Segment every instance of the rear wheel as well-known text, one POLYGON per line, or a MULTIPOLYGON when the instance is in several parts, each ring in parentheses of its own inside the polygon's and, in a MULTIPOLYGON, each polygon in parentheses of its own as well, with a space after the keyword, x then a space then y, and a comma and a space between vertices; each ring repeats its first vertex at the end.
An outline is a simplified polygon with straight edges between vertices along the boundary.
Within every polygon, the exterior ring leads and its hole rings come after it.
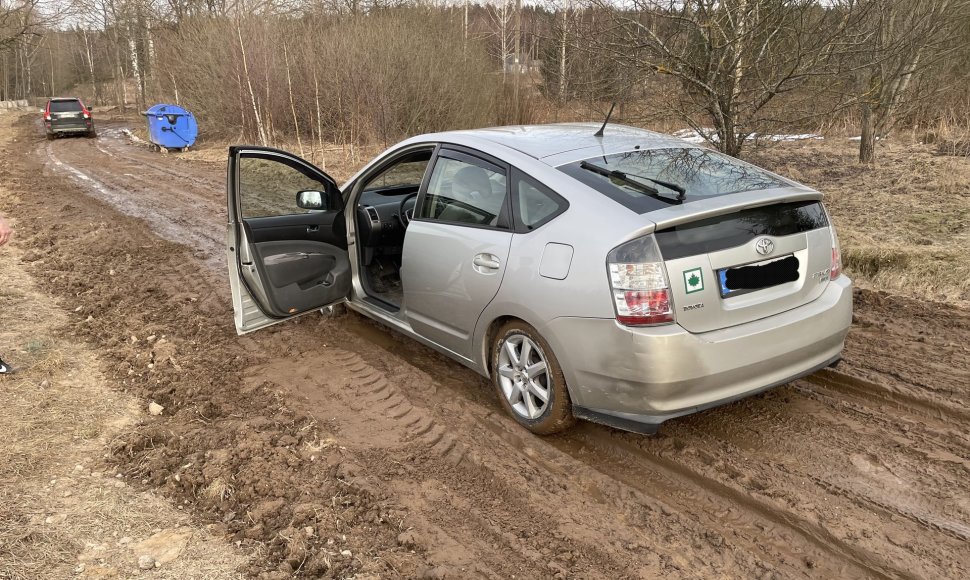
POLYGON ((544 435, 560 432, 572 426, 575 420, 572 414, 571 403, 563 373, 557 359, 548 344, 535 329, 521 321, 512 321, 501 327, 493 343, 491 357, 493 381, 503 406, 519 423, 534 433, 544 435))
POLYGON ((96 129, 92 128, 87 132, 86 136, 89 138, 96 138, 97 134, 96 129))

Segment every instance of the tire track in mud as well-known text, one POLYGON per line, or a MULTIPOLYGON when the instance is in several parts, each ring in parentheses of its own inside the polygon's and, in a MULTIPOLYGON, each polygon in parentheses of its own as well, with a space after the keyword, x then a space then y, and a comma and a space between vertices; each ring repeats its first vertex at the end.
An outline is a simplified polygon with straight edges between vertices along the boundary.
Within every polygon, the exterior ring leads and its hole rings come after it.
MULTIPOLYGON (((549 469, 549 462, 538 462, 555 478, 587 468, 593 468, 638 490, 669 502, 678 511, 682 511, 711 529, 737 537, 739 523, 726 526, 717 518, 709 517, 710 513, 737 513, 737 522, 745 522, 749 529, 746 549, 765 554, 763 544, 777 537, 776 548, 783 551, 791 544, 821 568, 820 562, 844 563, 847 567, 830 570, 833 575, 871 575, 885 577, 912 577, 921 575, 918 567, 900 568, 882 548, 857 547, 855 541, 839 537, 815 520, 766 500, 756 499, 749 490, 739 490, 721 483, 732 479, 732 471, 704 475, 685 458, 638 450, 618 442, 631 436, 590 425, 579 429, 584 435, 578 440, 569 434, 559 439, 550 439, 551 444, 575 459, 581 465, 572 465, 567 469, 549 469), (637 465, 626 477, 620 477, 616 470, 629 465, 637 465), (680 489, 693 489, 694 493, 680 496, 680 501, 672 501, 680 489), (697 510, 698 497, 708 502, 707 510, 697 510), (576 447, 588 449, 585 454, 573 452, 576 447), (619 445, 630 455, 614 452, 619 445), (764 529, 773 530, 766 540, 764 529), (650 491, 654 485, 663 491, 650 491), (643 478, 650 483, 642 486, 643 478)), ((912 531, 915 538, 920 536, 920 530, 940 532, 954 539, 963 540, 962 523, 944 520, 929 512, 903 508, 830 481, 811 470, 823 464, 811 462, 794 472, 771 470, 766 477, 757 478, 770 484, 765 494, 778 487, 795 489, 807 480, 814 485, 813 499, 823 505, 830 499, 845 496, 838 504, 852 512, 875 513, 859 520, 879 528, 884 525, 892 527, 892 520, 897 514, 920 526, 912 531)), ((711 448, 717 453, 732 454, 731 445, 725 440, 711 448)), ((841 434, 833 445, 834 450, 845 448, 841 434)), ((396 354, 406 358, 415 351, 406 347, 396 354)), ((448 393, 461 398, 461 386, 448 393)), ((891 433, 885 433, 891 448, 895 443, 891 433)), ((757 473, 748 466, 741 471, 757 473)), ((949 557, 943 552, 940 562, 949 557)), ((822 470, 823 475, 836 473, 822 470)), ((959 550, 959 543, 950 547, 959 550)), ((708 444, 699 440, 696 445, 708 444)), ((850 430, 847 437, 855 437, 850 430)))
POLYGON ((857 418, 861 424, 876 423, 897 442, 914 451, 923 454, 925 459, 960 464, 970 473, 970 434, 961 431, 953 425, 967 425, 969 422, 947 420, 952 412, 926 406, 918 400, 910 407, 900 403, 900 398, 892 395, 885 397, 878 394, 883 390, 877 385, 870 383, 871 389, 862 390, 855 386, 860 379, 846 375, 842 376, 837 375, 819 378, 806 377, 792 384, 797 392, 809 398, 816 400, 841 413, 857 418), (848 388, 843 387, 843 380, 851 381, 848 388), (890 415, 884 410, 888 407, 895 415, 890 415))
POLYGON ((970 425, 970 409, 958 406, 945 399, 934 397, 932 393, 922 392, 922 397, 899 391, 890 390, 879 384, 851 375, 826 369, 807 376, 803 380, 830 393, 836 392, 843 396, 847 396, 857 400, 875 402, 892 407, 899 412, 909 414, 917 414, 922 417, 945 422, 949 419, 970 425))
POLYGON ((224 207, 198 194, 199 186, 190 178, 180 177, 181 184, 172 183, 174 171, 160 170, 157 163, 141 163, 134 166, 124 157, 103 150, 100 139, 111 138, 108 131, 106 136, 93 141, 88 139, 61 139, 47 142, 38 153, 45 158, 47 167, 51 170, 68 176, 92 194, 127 215, 144 220, 156 234, 163 238, 192 248, 197 256, 203 256, 207 268, 214 270, 222 269, 225 224, 224 207))
MULTIPOLYGON (((803 521, 826 522, 824 527, 850 545, 869 544, 868 551, 877 550, 897 568, 919 577, 933 569, 933 563, 947 564, 953 554, 965 549, 969 505, 959 508, 967 467, 957 456, 935 457, 910 444, 905 436, 896 435, 890 424, 881 432, 858 418, 853 410, 841 404, 834 407, 835 413, 822 401, 797 398, 793 410, 803 418, 799 421, 787 421, 788 441, 778 440, 773 432, 762 437, 782 445, 754 445, 749 438, 736 436, 737 429, 728 412, 726 427, 708 422, 688 426, 693 453, 670 458, 672 451, 661 445, 654 453, 725 484, 783 512, 792 512, 803 521), (868 540, 883 530, 891 531, 889 551, 868 540), (721 455, 708 454, 703 449, 721 449, 721 455), (798 489, 797 494, 786 494, 785 489, 798 489), (883 445, 873 446, 870 442, 883 440, 883 445)), ((934 570, 937 577, 947 577, 945 564, 934 570)), ((679 441, 688 441, 682 428, 676 430, 679 441)), ((653 448, 642 441, 634 442, 653 448)), ((787 395, 777 394, 777 400, 787 395)))
POLYGON ((197 189, 203 186, 208 190, 219 194, 212 197, 213 201, 222 202, 225 191, 225 182, 211 177, 206 173, 194 171, 185 172, 187 168, 194 168, 194 162, 178 159, 177 154, 153 153, 145 145, 132 142, 134 137, 129 136, 125 127, 113 127, 101 133, 101 137, 107 137, 95 141, 96 147, 107 156, 135 162, 139 165, 150 166, 153 171, 166 174, 190 187, 197 189), (183 166, 178 169, 172 169, 165 166, 164 162, 173 162, 177 160, 183 166), (159 163, 159 155, 163 158, 163 163, 159 163), (172 155, 171 160, 166 157, 172 155))
MULTIPOLYGON (((759 531, 771 531, 771 535, 760 535, 761 540, 771 545, 776 552, 794 557, 810 558, 821 568, 820 572, 831 577, 848 575, 858 577, 871 574, 880 578, 897 578, 908 576, 874 555, 847 545, 822 527, 765 503, 711 478, 706 477, 684 465, 658 455, 652 455, 623 444, 623 466, 637 466, 630 469, 637 474, 649 473, 650 486, 643 491, 657 487, 662 490, 664 499, 705 522, 705 524, 726 534, 744 529, 750 532, 749 547, 753 549, 765 549, 754 539, 759 537, 759 531), (854 565, 847 568, 823 569, 840 561, 854 565)), ((641 485, 627 472, 621 477, 629 483, 641 485)), ((612 461, 602 469, 614 469, 620 462, 612 461)), ((609 441, 610 446, 617 446, 616 441, 609 441)))
MULTIPOLYGON (((849 575, 859 577, 866 574, 882 578, 900 578, 909 576, 877 556, 847 545, 823 528, 743 494, 660 456, 644 454, 638 450, 631 455, 619 458, 606 450, 616 449, 617 441, 609 440, 609 431, 591 426, 584 428, 582 436, 567 435, 550 441, 538 440, 531 442, 540 452, 524 453, 522 449, 528 447, 519 436, 510 431, 492 413, 476 414, 475 418, 491 432, 501 438, 506 448, 553 478, 571 480, 584 491, 595 478, 591 472, 605 476, 606 482, 597 487, 601 495, 604 488, 613 492, 613 499, 634 493, 641 499, 636 507, 642 508, 647 498, 665 506, 659 512, 674 510, 701 524, 705 530, 713 530, 733 548, 758 554, 765 561, 788 567, 790 572, 803 569, 807 560, 821 573, 828 573, 831 577, 849 575), (548 444, 558 451, 558 461, 567 464, 563 470, 540 458, 549 453, 548 444), (589 443, 589 455, 575 450, 589 443), (731 514, 729 526, 725 524, 724 514, 731 514), (625 470, 617 470, 618 465, 628 466, 625 470), (772 530, 770 537, 764 534, 764 530, 772 530)), ((413 424, 420 426, 419 434, 428 438, 421 440, 441 457, 455 446, 455 436, 432 420, 424 421, 420 415, 413 424)), ((412 413, 413 406, 389 387, 386 378, 375 380, 377 397, 372 401, 397 401, 379 411, 407 405, 404 415, 412 413)), ((362 380, 370 379, 374 371, 357 357, 352 364, 368 369, 362 380)), ((626 445, 623 450, 630 453, 632 448, 626 445)))
MULTIPOLYGON (((422 519, 421 536, 436 539, 420 543, 434 553, 434 543, 443 540, 448 546, 463 545, 470 546, 463 559, 453 562, 455 566, 478 566, 478 571, 490 576, 507 577, 528 570, 555 570, 544 561, 543 550, 559 543, 559 550, 583 554, 576 563, 588 577, 607 577, 600 570, 615 570, 624 576, 635 576, 619 558, 605 553, 593 543, 570 541, 566 536, 551 543, 536 531, 512 538, 508 530, 528 530, 540 522, 549 520, 548 514, 538 513, 501 479, 491 467, 451 428, 404 392, 381 372, 368 364, 356 353, 334 349, 328 362, 315 370, 339 377, 341 402, 359 415, 353 420, 380 419, 381 430, 350 434, 349 440, 361 449, 361 457, 368 457, 367 449, 374 447, 383 450, 378 461, 409 466, 408 471, 400 476, 395 486, 406 499, 435 509, 417 510, 411 518, 422 519), (503 556, 499 559, 492 552, 473 548, 483 534, 494 544, 501 545, 503 556), (433 489, 433 500, 422 498, 430 481, 445 482, 441 489, 433 489), (347 371, 346 380, 333 370, 333 365, 347 371), (457 514, 453 509, 451 504, 463 505, 464 509, 457 514), (478 522, 478 526, 469 526, 469 519, 478 522), (417 478, 411 473, 420 468, 417 478)), ((311 391, 303 391, 310 399, 316 394, 311 391)))

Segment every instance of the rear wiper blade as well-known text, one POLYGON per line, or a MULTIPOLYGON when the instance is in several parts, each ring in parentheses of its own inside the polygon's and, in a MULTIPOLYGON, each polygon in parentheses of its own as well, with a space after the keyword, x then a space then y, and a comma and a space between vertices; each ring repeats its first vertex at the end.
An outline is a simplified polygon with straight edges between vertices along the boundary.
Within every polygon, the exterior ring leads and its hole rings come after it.
POLYGON ((618 170, 613 170, 585 161, 581 161, 580 167, 606 177, 620 181, 640 191, 663 201, 667 201, 673 203, 681 203, 685 200, 686 194, 686 189, 680 185, 634 174, 625 173, 618 170), (648 181, 677 192, 677 198, 672 200, 668 197, 661 195, 659 190, 639 180, 648 181))

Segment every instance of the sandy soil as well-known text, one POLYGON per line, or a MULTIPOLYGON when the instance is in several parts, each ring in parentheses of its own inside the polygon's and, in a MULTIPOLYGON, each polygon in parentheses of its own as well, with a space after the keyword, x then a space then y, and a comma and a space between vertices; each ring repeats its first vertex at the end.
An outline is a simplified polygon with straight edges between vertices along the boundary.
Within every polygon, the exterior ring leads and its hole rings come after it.
POLYGON ((333 318, 313 315, 242 338, 234 336, 223 255, 225 166, 155 154, 129 142, 117 126, 102 126, 100 138, 45 141, 31 118, 19 124, 18 142, 1 150, 22 198, 10 211, 18 220, 23 260, 44 290, 81 308, 71 314, 70 328, 98 352, 105 379, 140 398, 166 406, 165 414, 119 434, 111 449, 117 470, 189 509, 229 541, 258 551, 259 557, 242 570, 251 575, 461 578, 791 577, 966 578, 970 565, 970 311, 871 291, 856 292, 857 315, 842 366, 748 400, 666 424, 657 437, 643 437, 585 423, 562 437, 534 438, 506 417, 485 380, 433 352, 352 314, 333 318))

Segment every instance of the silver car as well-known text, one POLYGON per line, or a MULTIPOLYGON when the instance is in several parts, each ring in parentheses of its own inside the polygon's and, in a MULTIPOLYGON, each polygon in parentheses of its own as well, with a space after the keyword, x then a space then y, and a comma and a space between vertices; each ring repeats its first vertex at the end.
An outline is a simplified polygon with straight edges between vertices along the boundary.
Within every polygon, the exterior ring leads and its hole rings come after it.
POLYGON ((423 135, 399 143, 368 164, 342 187, 312 164, 284 151, 250 146, 230 147, 228 173, 228 258, 236 327, 242 334, 339 302, 443 353, 492 380, 504 408, 523 426, 539 435, 561 431, 580 418, 635 432, 652 433, 666 420, 749 396, 839 362, 852 314, 851 281, 842 274, 838 241, 818 192, 757 167, 671 137, 631 127, 609 125, 600 137, 591 123, 490 128, 423 135))

